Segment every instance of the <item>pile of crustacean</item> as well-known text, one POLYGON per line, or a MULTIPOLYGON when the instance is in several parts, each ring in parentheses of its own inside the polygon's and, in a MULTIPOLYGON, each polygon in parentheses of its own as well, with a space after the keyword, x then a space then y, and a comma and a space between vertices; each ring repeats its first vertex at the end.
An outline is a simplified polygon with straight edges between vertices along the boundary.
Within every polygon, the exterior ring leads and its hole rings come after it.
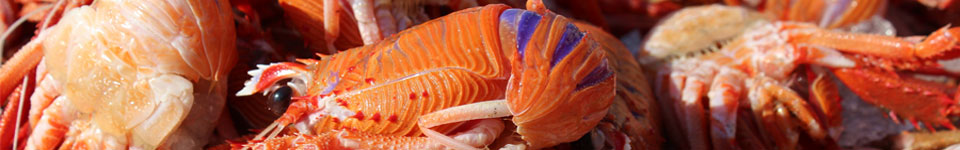
POLYGON ((960 26, 960 4, 957 0, 495 0, 0 0, 0 150, 13 149, 694 149, 960 149, 960 87, 960 26))

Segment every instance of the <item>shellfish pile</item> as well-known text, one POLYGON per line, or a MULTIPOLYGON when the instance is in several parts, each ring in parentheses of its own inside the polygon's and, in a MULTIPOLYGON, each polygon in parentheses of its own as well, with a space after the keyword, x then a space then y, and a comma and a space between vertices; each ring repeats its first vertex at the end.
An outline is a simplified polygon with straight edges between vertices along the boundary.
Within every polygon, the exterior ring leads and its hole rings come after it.
POLYGON ((957 131, 960 67, 960 26, 960 2, 949 0, 595 0, 578 1, 525 0, 0 0, 0 97, 0 149, 864 149, 960 149, 960 135, 957 131))

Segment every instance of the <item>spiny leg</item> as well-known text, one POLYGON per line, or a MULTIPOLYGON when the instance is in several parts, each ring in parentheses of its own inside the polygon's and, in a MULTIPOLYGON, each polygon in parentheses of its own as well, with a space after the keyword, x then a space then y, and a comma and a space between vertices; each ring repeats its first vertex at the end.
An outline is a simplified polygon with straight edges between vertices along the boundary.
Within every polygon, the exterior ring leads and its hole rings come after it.
MULTIPOLYGON (((18 85, 20 85, 20 80, 38 65, 43 55, 43 49, 39 47, 40 40, 34 40, 27 44, 10 59, 1 66, 0 67, 0 97, 4 97, 10 94, 11 91, 18 85)), ((0 99, 0 103, 5 102, 5 99, 0 99)), ((43 38, 43 34, 36 39, 39 39, 43 38)))

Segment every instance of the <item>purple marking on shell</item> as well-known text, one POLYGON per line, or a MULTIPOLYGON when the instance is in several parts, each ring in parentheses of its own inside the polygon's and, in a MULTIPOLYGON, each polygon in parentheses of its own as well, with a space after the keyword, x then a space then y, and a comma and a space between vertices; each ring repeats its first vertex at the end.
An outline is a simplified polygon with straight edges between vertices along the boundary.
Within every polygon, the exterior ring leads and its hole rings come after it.
POLYGON ((567 25, 555 50, 550 66, 553 67, 560 61, 568 55, 573 49, 581 40, 584 35, 584 33, 579 30, 574 24, 567 24, 567 25))
POLYGON ((526 46, 528 43, 537 26, 542 18, 540 15, 533 12, 527 11, 523 11, 517 25, 517 39, 516 37, 517 43, 518 53, 519 53, 518 57, 522 59, 524 57, 524 53, 526 46))
POLYGON ((335 87, 339 84, 340 78, 336 75, 339 73, 335 72, 330 72, 330 76, 334 79, 334 82, 328 85, 324 89, 320 94, 322 95, 326 95, 332 92, 335 87))
POLYGON ((516 23, 519 18, 518 17, 520 13, 524 11, 524 10, 521 9, 511 8, 512 9, 508 9, 501 13, 500 18, 500 23, 512 27, 516 27, 516 23))
POLYGON ((606 60, 603 60, 600 65, 599 65, 594 69, 576 85, 576 89, 574 90, 579 90, 587 87, 595 85, 606 79, 610 78, 613 74, 613 73, 609 68, 606 60))

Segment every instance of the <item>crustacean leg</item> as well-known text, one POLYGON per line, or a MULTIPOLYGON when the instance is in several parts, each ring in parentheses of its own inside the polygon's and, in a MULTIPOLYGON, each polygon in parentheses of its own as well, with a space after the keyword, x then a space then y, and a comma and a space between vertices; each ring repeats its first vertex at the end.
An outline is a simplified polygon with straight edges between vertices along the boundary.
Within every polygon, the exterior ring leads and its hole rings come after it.
MULTIPOLYGON (((450 123, 463 122, 477 119, 494 118, 506 117, 511 115, 507 106, 506 100, 494 100, 466 105, 453 107, 423 115, 420 118, 418 125, 420 126, 420 130, 427 136, 449 147, 459 149, 473 149, 490 144, 501 131, 486 132, 486 134, 477 134, 476 137, 485 137, 474 140, 461 140, 454 137, 450 137, 429 128, 450 123)), ((499 123, 499 129, 503 130, 503 125, 499 123)), ((497 124, 492 124, 492 126, 497 126, 497 124)))
POLYGON ((32 87, 28 78, 24 78, 24 83, 17 87, 11 95, 7 96, 8 102, 2 112, 2 118, 0 118, 0 147, 5 148, 14 148, 19 147, 18 145, 22 144, 21 137, 25 134, 22 129, 28 129, 20 126, 26 123, 25 120, 26 116, 22 112, 25 107, 29 107, 30 103, 26 103, 25 96, 32 87), (27 105, 29 106, 22 106, 27 105))
POLYGON ((733 148, 735 144, 734 140, 736 135, 737 112, 742 94, 744 90, 742 81, 744 81, 747 76, 741 72, 733 70, 725 69, 718 72, 714 78, 707 96, 709 99, 708 103, 710 117, 708 118, 711 125, 710 136, 715 147, 726 147, 733 148))
POLYGON ((43 110, 43 115, 38 122, 37 126, 33 130, 30 137, 27 140, 26 149, 53 149, 60 145, 63 141, 67 131, 69 130, 69 123, 77 117, 73 115, 65 112, 70 112, 70 107, 65 105, 70 105, 65 103, 69 101, 64 97, 61 96, 54 100, 54 102, 48 107, 43 110))
MULTIPOLYGON (((717 53, 690 59, 683 59, 672 62, 669 72, 659 76, 666 82, 664 86, 667 90, 668 96, 664 107, 671 107, 678 118, 676 122, 681 126, 673 136, 688 140, 692 149, 706 149, 711 147, 721 149, 735 148, 738 144, 735 140, 742 132, 737 130, 741 123, 737 110, 741 108, 752 108, 755 120, 760 128, 768 132, 758 132, 764 137, 780 137, 773 139, 779 143, 787 143, 783 147, 794 147, 792 143, 796 143, 798 131, 794 131, 794 127, 802 127, 814 138, 823 138, 825 134, 821 125, 821 121, 806 101, 795 92, 787 87, 788 83, 782 83, 769 77, 761 76, 751 76, 739 69, 729 66, 733 59, 717 53), (793 120, 804 122, 796 125, 793 120), (792 119, 794 115, 799 119, 792 119)), ((830 89, 819 87, 817 93, 825 97, 830 97, 821 91, 830 89)), ((822 80, 814 83, 824 84, 822 80)))
POLYGON ((823 121, 828 136, 833 139, 838 139, 843 130, 842 117, 842 110, 841 101, 838 88, 835 82, 833 82, 830 74, 823 69, 813 69, 807 73, 807 77, 811 82, 809 86, 809 100, 812 108, 817 112, 823 121))
POLYGON ((0 133, 3 137, 15 135, 12 129, 16 128, 21 131, 17 135, 21 138, 12 139, 8 139, 0 141, 0 147, 11 147, 10 143, 3 142, 16 142, 16 144, 24 144, 25 140, 25 136, 29 135, 29 131, 33 129, 39 121, 44 109, 48 107, 52 102, 60 93, 55 81, 47 74, 45 65, 39 64, 36 69, 36 77, 25 78, 25 82, 18 88, 17 92, 11 94, 10 100, 4 113, 3 124, 0 124, 0 128, 4 129, 0 133), (14 120, 20 120, 20 123, 14 123, 14 120), (17 118, 12 116, 19 116, 22 118, 17 118))
MULTIPOLYGON (((58 95, 54 81, 47 74, 45 65, 41 65, 43 52, 40 46, 39 42, 32 41, 24 46, 16 53, 12 59, 5 62, 0 67, 0 97, 0 101, 9 100, 8 108, 4 109, 3 117, 0 121, 0 147, 5 148, 23 148, 27 137, 39 120, 40 112, 49 105, 54 97, 43 97, 40 95, 58 95), (15 85, 17 89, 13 91, 7 91, 12 89, 15 85)), ((42 6, 37 10, 31 11, 21 18, 16 21, 7 29, 0 38, 0 48, 4 45, 11 33, 31 16, 34 16, 53 6, 42 6)), ((47 19, 43 20, 46 24, 50 23, 51 14, 46 17, 47 19)), ((45 37, 43 34, 37 38, 45 37)), ((0 57, 0 62, 5 61, 0 57)))
POLYGON ((930 35, 922 43, 916 43, 896 37, 878 35, 853 33, 830 31, 824 29, 812 28, 801 28, 791 31, 786 31, 790 37, 792 43, 818 45, 833 48, 843 52, 881 57, 886 59, 899 60, 932 59, 953 58, 958 56, 960 49, 958 42, 960 39, 960 27, 950 28, 948 26, 938 30, 930 35))
MULTIPOLYGON (((45 112, 52 115, 43 115, 45 111, 59 94, 59 87, 56 86, 56 82, 47 74, 45 65, 39 64, 35 70, 36 78, 28 75, 14 93, 10 95, 9 102, 6 109, 4 109, 2 123, 0 123, 0 133, 4 140, 0 141, 0 147, 9 148, 11 147, 20 148, 28 147, 33 148, 53 148, 60 143, 60 138, 64 136, 62 131, 66 131, 66 127, 60 126, 64 122, 60 120, 58 110, 51 109, 45 112), (42 142, 29 142, 28 138, 44 137, 42 142), (44 135, 32 136, 32 132, 37 130, 44 135), (34 128, 41 124, 39 128, 34 128)), ((35 72, 31 69, 31 73, 35 72)))
MULTIPOLYGON (((20 80, 32 70, 24 68, 33 68, 38 65, 42 57, 43 53, 42 49, 38 47, 40 42, 30 42, 19 51, 9 60, 2 65, 4 66, 0 66, 0 95, 9 95, 16 86, 20 84, 20 80)), ((0 99, 0 103, 5 102, 4 99, 0 99)))
POLYGON ((840 80, 847 84, 855 93, 868 102, 882 106, 909 120, 930 123, 927 127, 932 129, 931 124, 938 124, 953 129, 954 127, 945 116, 958 113, 955 96, 956 87, 943 84, 915 79, 893 72, 899 70, 953 74, 959 74, 960 70, 947 64, 950 61, 937 61, 945 59, 953 59, 960 56, 958 42, 960 34, 960 28, 949 28, 945 27, 933 33, 920 43, 915 43, 895 37, 874 35, 834 32, 817 29, 794 32, 794 42, 821 45, 856 55, 865 55, 877 57, 884 62, 900 62, 889 66, 860 62, 857 68, 838 68, 833 70, 840 80), (922 98, 921 102, 904 100, 922 98), (881 67, 871 67, 877 65, 881 67))
MULTIPOLYGON (((706 130, 706 118, 703 105, 700 101, 704 94, 711 78, 715 73, 715 69, 706 67, 707 65, 678 65, 684 67, 698 67, 696 68, 691 68, 689 73, 686 68, 672 68, 670 74, 662 77, 668 78, 666 85, 670 96, 666 98, 670 99, 665 107, 671 107, 666 110, 674 110, 677 119, 677 123, 681 125, 678 137, 682 137, 687 140, 691 149, 708 149, 709 144, 707 138, 710 134, 706 130), (704 66, 701 70, 699 66, 704 66)), ((727 116, 725 115, 717 115, 720 116, 727 116)))
MULTIPOLYGON (((795 135, 790 137, 780 133, 777 140, 786 143, 796 143, 796 131, 792 131, 792 126, 788 126, 794 119, 789 115, 796 115, 811 135, 815 137, 823 137, 823 131, 804 100, 791 90, 770 79, 753 79, 754 82, 742 82, 750 78, 745 73, 729 68, 718 69, 707 65, 700 65, 704 67, 695 67, 690 70, 674 70, 669 76, 669 86, 671 98, 675 100, 672 105, 678 116, 684 116, 679 120, 682 127, 680 136, 685 137, 691 142, 690 147, 694 149, 699 148, 707 149, 712 144, 716 148, 732 148, 737 145, 735 139, 737 134, 738 118, 737 114, 740 107, 741 99, 749 99, 758 122, 764 122, 760 126, 769 132, 787 130, 795 135)), ((792 147, 788 145, 784 147, 792 147)))
MULTIPOLYGON (((340 33, 340 27, 339 20, 340 22, 339 14, 341 6, 338 0, 323 0, 323 17, 325 18, 323 23, 325 32, 324 37, 328 50, 335 51, 337 50, 333 45, 333 43, 340 33)), ((369 44, 368 42, 364 44, 369 44)), ((360 29, 363 30, 363 28, 360 29)))
POLYGON ((750 88, 749 95, 750 104, 755 116, 759 119, 758 122, 763 129, 767 131, 768 136, 772 137, 778 143, 788 143, 783 145, 785 148, 796 147, 799 132, 793 130, 798 126, 806 130, 809 135, 817 139, 821 139, 825 137, 826 133, 821 125, 821 121, 816 118, 815 114, 805 100, 798 94, 794 91, 770 78, 760 76, 747 82, 747 87, 750 88), (802 124, 794 123, 791 114, 795 116, 802 124))

